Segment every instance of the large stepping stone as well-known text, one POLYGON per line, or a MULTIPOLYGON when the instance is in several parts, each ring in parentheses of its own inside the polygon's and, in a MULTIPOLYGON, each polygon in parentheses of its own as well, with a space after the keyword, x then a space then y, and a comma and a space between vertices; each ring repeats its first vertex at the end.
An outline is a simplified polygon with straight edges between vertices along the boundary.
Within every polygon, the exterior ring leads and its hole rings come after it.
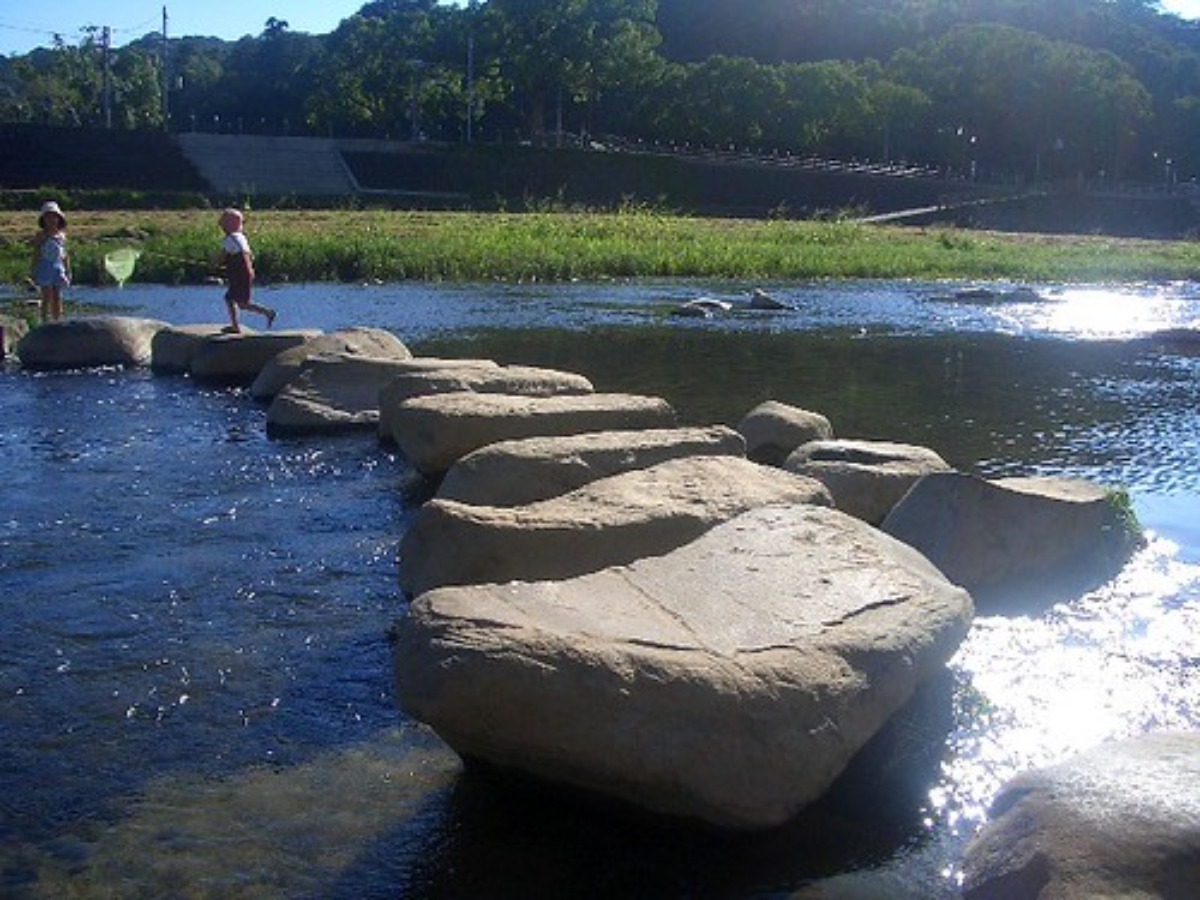
POLYGON ((716 524, 755 507, 773 503, 812 503, 833 505, 826 490, 814 481, 728 455, 679 459, 601 479, 562 496, 517 507, 478 506, 434 498, 422 506, 402 538, 399 551, 401 587, 413 595, 443 585, 570 577, 668 551, 696 538, 716 524))
POLYGON ((530 396, 463 391, 413 397, 400 404, 393 412, 393 435, 398 446, 415 468, 425 475, 441 475, 458 459, 479 448, 498 441, 537 436, 565 435, 596 431, 675 427, 675 413, 664 399, 630 394, 597 394, 530 396))
POLYGON ((240 333, 216 335, 205 340, 193 353, 190 372, 196 380, 210 383, 249 386, 269 362, 279 353, 290 348, 299 346, 319 336, 320 331, 285 331, 261 333, 244 330, 240 333))
POLYGON ((478 505, 515 506, 562 495, 598 479, 628 471, 646 468, 671 459, 707 455, 743 457, 745 444, 740 434, 725 426, 596 432, 556 437, 538 437, 499 442, 477 449, 454 463, 438 487, 437 498, 478 505))
POLYGON ((766 465, 783 466, 788 456, 800 446, 812 441, 833 439, 833 428, 828 418, 819 413, 792 406, 776 401, 767 401, 758 405, 743 417, 737 428, 746 440, 746 456, 752 460, 766 465))
POLYGON ((1191 900, 1200 888, 1200 732, 1159 732, 1096 747, 1054 766, 1020 774, 1005 784, 992 804, 990 820, 967 848, 963 864, 963 900, 1019 900, 1039 898, 1160 898, 1164 900, 1191 900))
POLYGON ((35 370, 56 370, 105 366, 145 366, 151 362, 153 337, 168 323, 146 318, 119 316, 99 316, 68 319, 43 324, 29 331, 17 344, 17 354, 23 367, 35 370))
MULTIPOLYGON (((406 360, 412 357, 411 351, 392 333, 384 329, 367 327, 354 327, 319 335, 306 343, 284 350, 273 357, 263 368, 251 385, 250 392, 257 399, 268 400, 276 396, 288 383, 301 374, 306 361, 317 356, 358 356, 383 359, 406 360)), ((372 404, 378 409, 377 397, 372 404)))
POLYGON ((800 446, 786 458, 784 469, 818 479, 830 490, 838 509, 877 526, 917 480, 928 473, 950 471, 951 467, 934 450, 910 444, 882 441, 835 439, 809 442, 800 446))
POLYGON ((1105 487, 1079 479, 1049 478, 1013 478, 987 480, 961 472, 931 474, 919 480, 883 521, 883 530, 919 550, 951 580, 969 590, 981 607, 1000 609, 1009 604, 1024 608, 1049 605, 1067 594, 1078 594, 1099 585, 1119 571, 1144 541, 1140 528, 1126 500, 1105 487))
POLYGON ((579 374, 537 367, 514 365, 501 366, 491 360, 464 360, 450 361, 422 359, 409 371, 396 377, 380 394, 380 434, 385 440, 394 441, 400 405, 412 398, 425 395, 468 391, 529 396, 545 396, 591 394, 595 388, 586 377, 579 374))
POLYGON ((222 334, 223 326, 219 324, 196 324, 192 325, 171 325, 156 333, 152 341, 152 356, 150 365, 155 372, 162 373, 186 374, 191 371, 193 358, 198 349, 207 341, 222 334))
POLYGON ((267 428, 270 435, 334 434, 357 430, 378 430, 380 390, 408 365, 405 359, 361 356, 354 354, 323 354, 306 358, 298 375, 291 379, 273 399, 267 412, 267 428))
POLYGON ((827 508, 801 504, 755 508, 671 553, 567 580, 449 587, 422 594, 396 626, 394 652, 397 697, 404 711, 429 725, 461 756, 622 801, 653 812, 694 819, 727 829, 767 829, 783 824, 824 793, 851 759, 922 684, 941 671, 967 632, 972 616, 971 599, 910 548, 852 517, 827 508))

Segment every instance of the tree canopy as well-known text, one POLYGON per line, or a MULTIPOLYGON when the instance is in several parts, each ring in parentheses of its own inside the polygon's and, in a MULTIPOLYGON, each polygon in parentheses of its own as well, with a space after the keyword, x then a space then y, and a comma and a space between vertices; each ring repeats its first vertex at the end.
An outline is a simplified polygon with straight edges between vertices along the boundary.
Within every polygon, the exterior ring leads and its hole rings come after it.
POLYGON ((1135 179, 1162 183, 1200 174, 1200 26, 1163 13, 1155 0, 639 0, 479 0, 453 4, 424 0, 374 0, 324 36, 294 32, 282 16, 268 19, 259 35, 232 42, 151 35, 113 50, 97 26, 84 27, 79 39, 0 60, 0 120, 8 122, 382 137, 417 140, 592 141, 609 134, 642 141, 919 163, 1002 179, 1135 179))

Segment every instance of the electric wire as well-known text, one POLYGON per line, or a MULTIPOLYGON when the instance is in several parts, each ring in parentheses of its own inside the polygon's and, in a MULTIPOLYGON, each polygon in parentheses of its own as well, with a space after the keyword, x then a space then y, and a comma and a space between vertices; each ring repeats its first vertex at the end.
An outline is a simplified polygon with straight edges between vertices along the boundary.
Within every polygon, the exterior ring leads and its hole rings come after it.
MULTIPOLYGON (((0 18, 0 31, 9 31, 42 36, 49 42, 61 42, 69 47, 84 42, 85 37, 70 39, 69 35, 82 35, 86 29, 103 29, 103 25, 93 23, 77 26, 73 30, 68 28, 58 29, 24 21, 5 18, 0 18)), ((126 35, 141 36, 155 30, 160 18, 156 16, 152 16, 139 23, 127 26, 108 26, 111 35, 126 35)))

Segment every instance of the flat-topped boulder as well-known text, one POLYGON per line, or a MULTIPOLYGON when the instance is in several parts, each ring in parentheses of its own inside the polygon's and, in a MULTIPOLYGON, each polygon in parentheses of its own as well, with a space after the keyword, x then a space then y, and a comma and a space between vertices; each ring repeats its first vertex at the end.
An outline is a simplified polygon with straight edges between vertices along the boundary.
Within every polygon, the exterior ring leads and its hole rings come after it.
POLYGON ((696 538, 715 525, 754 507, 775 503, 808 503, 832 505, 827 492, 818 482, 731 456, 713 456, 676 459, 593 481, 562 496, 514 507, 479 506, 435 498, 421 507, 402 538, 399 551, 401 587, 415 595, 442 585, 566 578, 668 551, 696 538))
POLYGON ((1056 765, 1018 775, 1005 784, 991 805, 991 819, 968 847, 963 862, 964 900, 1032 900, 1036 898, 1161 898, 1165 900, 1188 900, 1197 896, 1200 877, 1200 732, 1157 732, 1099 746, 1056 765))
POLYGON ((167 327, 167 323, 149 318, 121 316, 98 316, 83 318, 73 318, 42 324, 29 331, 18 343, 17 354, 23 367, 38 370, 49 370, 111 366, 144 366, 150 363, 152 355, 152 340, 159 331, 167 327))
POLYGON ((442 474, 458 459, 479 448, 498 441, 537 436, 577 434, 592 431, 668 428, 676 425, 674 409, 662 398, 628 394, 601 393, 543 396, 532 396, 463 391, 418 396, 406 400, 393 410, 393 436, 400 449, 419 472, 429 475, 442 474))
POLYGON ((219 324, 193 324, 191 325, 171 325, 158 331, 153 338, 151 347, 152 355, 150 365, 155 372, 183 374, 191 371, 193 355, 209 339, 223 334, 223 326, 219 324))
POLYGON ((407 364, 404 359, 338 353, 311 356, 304 359, 297 375, 289 381, 270 403, 267 414, 267 428, 270 435, 333 434, 356 430, 376 430, 378 426, 380 390, 407 364))
POLYGON ((755 508, 669 553, 567 580, 449 587, 420 595, 395 627, 394 662, 397 698, 405 711, 430 725, 461 756, 626 802, 639 808, 732 829, 767 829, 783 824, 824 793, 851 759, 919 687, 943 669, 970 627, 972 601, 913 550, 853 517, 825 508, 802 504, 755 508))
POLYGON ((546 368, 516 365, 500 365, 490 360, 461 360, 457 361, 413 360, 424 364, 396 377, 380 394, 381 413, 380 424, 381 438, 394 441, 399 405, 412 398, 426 395, 467 391, 528 396, 547 396, 588 394, 594 391, 592 383, 583 375, 546 368))
POLYGON ((752 460, 767 465, 782 466, 791 453, 806 442, 833 439, 833 428, 828 418, 819 413, 771 400, 761 403, 744 416, 736 428, 746 440, 746 456, 752 460))
MULTIPOLYGON (((305 343, 280 351, 265 365, 251 385, 250 392, 256 399, 267 400, 277 395, 289 382, 300 374, 306 360, 318 356, 348 357, 359 356, 380 359, 405 360, 412 358, 411 352, 399 338, 385 329, 369 327, 352 327, 318 335, 305 343)), ((377 398, 371 402, 378 409, 377 398)))
POLYGON ((267 364, 280 352, 303 344, 320 335, 320 331, 300 330, 269 332, 254 332, 244 328, 240 333, 223 333, 207 338, 192 354, 190 374, 198 380, 213 383, 249 386, 267 364))
POLYGON ((668 460, 692 456, 744 456, 744 441, 738 433, 725 426, 593 432, 555 437, 539 437, 503 441, 480 448, 457 460, 445 475, 437 491, 437 498, 481 505, 515 506, 562 495, 593 481, 630 470, 646 468, 668 460))
POLYGON ((1117 572, 1143 542, 1141 531, 1126 499, 1104 487, 1084 480, 1059 478, 1010 478, 989 480, 957 472, 931 474, 919 480, 882 523, 883 530, 919 550, 951 580, 969 590, 981 606, 1001 607, 1007 603, 1048 606, 1066 593, 1078 593, 1102 583, 1117 572))
POLYGON ((784 469, 818 479, 830 490, 838 509, 872 524, 879 524, 893 507, 919 478, 928 473, 950 471, 951 467, 933 450, 915 445, 883 441, 836 439, 813 441, 801 445, 786 458, 784 469))

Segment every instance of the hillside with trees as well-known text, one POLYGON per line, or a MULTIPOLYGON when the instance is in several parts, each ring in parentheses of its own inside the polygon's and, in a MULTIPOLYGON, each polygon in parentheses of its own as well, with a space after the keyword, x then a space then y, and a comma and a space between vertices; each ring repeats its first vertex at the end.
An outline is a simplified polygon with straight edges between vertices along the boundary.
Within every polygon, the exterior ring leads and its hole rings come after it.
POLYGON ((323 36, 297 33, 281 18, 268 19, 261 34, 233 41, 153 34, 111 50, 100 27, 86 26, 78 39, 0 60, 0 122, 135 129, 390 138, 417 141, 605 145, 631 140, 660 146, 740 148, 761 153, 897 161, 999 182, 1174 185, 1200 175, 1200 27, 1163 12, 1154 0, 490 0, 453 6, 428 0, 376 0, 323 36))

